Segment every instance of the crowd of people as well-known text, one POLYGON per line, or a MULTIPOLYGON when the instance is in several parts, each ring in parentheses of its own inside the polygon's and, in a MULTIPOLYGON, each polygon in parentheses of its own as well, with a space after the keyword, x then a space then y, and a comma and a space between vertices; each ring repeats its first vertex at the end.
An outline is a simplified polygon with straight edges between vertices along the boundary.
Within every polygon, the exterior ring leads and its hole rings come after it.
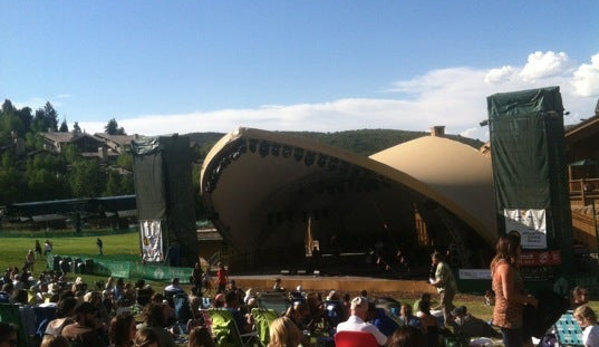
MULTIPOLYGON (((214 342, 199 309, 208 307, 223 308, 230 311, 241 333, 247 333, 256 330, 256 323, 251 313, 252 308, 258 307, 257 294, 252 288, 243 289, 238 287, 234 279, 229 278, 226 268, 220 264, 214 287, 206 282, 209 278, 199 268, 190 280, 192 286, 183 286, 177 278, 157 292, 143 280, 130 283, 121 278, 108 278, 93 284, 85 283, 80 276, 69 282, 62 273, 51 270, 43 271, 36 279, 28 269, 9 268, 1 278, 0 300, 18 306, 21 317, 20 321, 30 339, 30 346, 59 347, 66 341, 69 346, 96 347, 114 346, 125 347, 139 344, 145 346, 154 344, 158 347, 176 347, 177 336, 186 336, 190 347, 213 346, 214 342), (39 308, 53 308, 53 314, 42 320, 35 316, 39 308)), ((380 306, 363 291, 353 299, 348 294, 332 290, 325 294, 305 290, 300 286, 288 292, 283 288, 281 278, 276 278, 270 292, 283 293, 288 298, 289 308, 270 325, 270 347, 289 346, 287 339, 297 339, 302 346, 309 347, 315 344, 311 338, 320 334, 331 336, 337 331, 365 329, 376 334, 379 344, 392 346, 389 342, 430 336, 439 332, 435 330, 436 318, 429 320, 430 295, 422 300, 414 316, 411 312, 411 304, 390 303, 396 310, 389 310, 389 305, 380 306)))
MULTIPOLYGON (((188 347, 216 346, 208 322, 199 309, 220 308, 230 311, 241 334, 256 331, 257 323, 252 314, 252 309, 258 307, 258 293, 251 288, 243 289, 230 277, 225 265, 218 263, 214 279, 200 267, 199 263, 194 266, 190 280, 191 286, 183 286, 179 278, 175 278, 158 292, 143 280, 130 283, 121 278, 112 278, 92 284, 85 283, 81 277, 68 280, 63 273, 47 269, 34 279, 33 268, 26 264, 20 269, 16 267, 7 269, 1 278, 0 302, 10 303, 19 307, 20 321, 32 347, 132 347, 180 347, 183 335, 188 347), (43 310, 53 312, 42 319, 36 315, 43 310)), ((526 306, 538 306, 538 300, 524 290, 523 283, 518 271, 521 252, 519 235, 508 234, 498 238, 497 253, 491 264, 492 290, 485 294, 484 303, 493 306, 492 324, 472 315, 465 306, 455 307, 453 303, 457 287, 451 271, 440 253, 434 253, 431 258, 433 267, 429 283, 437 289, 440 301, 435 302, 431 294, 425 291, 415 302, 400 303, 390 298, 370 298, 365 290, 354 297, 333 289, 325 293, 303 290, 301 285, 287 292, 280 278, 276 278, 270 292, 285 295, 289 308, 269 324, 269 347, 311 347, 322 342, 313 340, 315 336, 328 337, 331 342, 338 331, 360 331, 372 334, 380 346, 401 347, 421 346, 434 347, 441 345, 444 336, 485 336, 502 339, 505 347, 522 346, 526 343, 523 333, 523 311, 526 306)), ((584 330, 583 337, 586 346, 599 347, 599 327, 595 313, 588 305, 589 293, 585 288, 577 287, 571 292, 571 308, 575 318, 584 330)), ((2 322, 0 326, 0 343, 17 340, 16 327, 2 322)), ((42 247, 36 242, 36 248, 31 252, 33 257, 41 257, 42 247)))

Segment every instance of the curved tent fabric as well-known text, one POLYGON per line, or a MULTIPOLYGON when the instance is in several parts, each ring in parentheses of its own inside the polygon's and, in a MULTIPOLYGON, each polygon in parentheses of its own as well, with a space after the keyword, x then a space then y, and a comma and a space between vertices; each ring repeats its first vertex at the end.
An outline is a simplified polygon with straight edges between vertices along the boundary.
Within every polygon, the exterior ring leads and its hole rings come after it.
POLYGON ((496 216, 491 159, 470 146, 443 137, 425 136, 390 148, 370 156, 371 159, 384 163, 419 180, 437 193, 437 200, 475 229, 489 245, 493 245, 496 239, 497 232, 496 225, 496 216))
MULTIPOLYGON (((207 155, 201 175, 202 194, 213 221, 225 239, 241 252, 255 252, 261 249, 288 247, 303 256, 303 244, 309 219, 315 233, 321 240, 334 234, 341 234, 351 242, 358 243, 368 235, 374 235, 382 225, 392 224, 400 231, 414 226, 414 202, 421 197, 432 200, 462 219, 490 245, 494 244, 496 232, 490 161, 472 148, 447 139, 417 140, 382 151, 369 158, 311 140, 278 133, 246 128, 240 128, 222 137, 207 155), (424 159, 418 156, 430 156, 424 159)), ((403 236, 399 234, 394 242, 401 242, 403 236)))

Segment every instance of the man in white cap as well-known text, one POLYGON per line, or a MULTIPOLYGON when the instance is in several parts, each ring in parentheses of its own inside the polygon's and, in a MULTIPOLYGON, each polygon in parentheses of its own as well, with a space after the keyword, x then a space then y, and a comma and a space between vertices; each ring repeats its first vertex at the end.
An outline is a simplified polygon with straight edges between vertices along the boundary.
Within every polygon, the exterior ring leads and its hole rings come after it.
POLYGON ((379 345, 385 345, 387 342, 387 336, 380 332, 376 326, 366 322, 368 310, 368 300, 363 297, 356 297, 351 301, 350 308, 350 316, 347 321, 339 323, 337 327, 337 332, 342 331, 350 331, 367 332, 373 335, 377 341, 379 345))

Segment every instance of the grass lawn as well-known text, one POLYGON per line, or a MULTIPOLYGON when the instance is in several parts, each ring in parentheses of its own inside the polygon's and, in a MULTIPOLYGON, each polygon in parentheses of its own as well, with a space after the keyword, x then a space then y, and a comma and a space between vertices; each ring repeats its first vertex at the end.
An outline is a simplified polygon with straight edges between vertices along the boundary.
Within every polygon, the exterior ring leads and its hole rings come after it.
MULTIPOLYGON (((16 266, 20 268, 24 265, 26 255, 29 249, 35 249, 35 239, 40 241, 42 248, 46 237, 41 235, 39 238, 33 237, 0 237, 0 269, 5 269, 16 266)), ((104 245, 103 249, 104 255, 107 259, 122 260, 135 260, 139 259, 139 241, 137 231, 125 234, 105 235, 100 236, 104 245)), ((96 242, 96 236, 71 236, 67 237, 58 237, 50 238, 53 244, 53 254, 58 255, 65 255, 89 257, 98 257, 98 252, 96 242)), ((40 273, 46 269, 46 259, 42 254, 42 258, 36 260, 34 267, 34 276, 37 277, 40 273)), ((76 275, 82 277, 87 283, 93 287, 93 283, 99 280, 106 280, 104 276, 84 275, 76 275)))
MULTIPOLYGON (((0 237, 0 269, 4 270, 12 266, 22 267, 28 250, 35 248, 35 240, 38 239, 43 246, 46 236, 42 233, 40 237, 0 237)), ((133 261, 139 259, 139 241, 137 232, 121 234, 100 236, 104 244, 104 257, 113 260, 126 260, 133 261)), ((57 237, 50 238, 54 248, 53 253, 57 255, 65 255, 89 257, 97 257, 96 236, 79 236, 57 237)), ((456 306, 465 305, 472 314, 486 320, 490 319, 493 307, 485 306, 481 295, 469 295, 465 293, 459 293, 454 301, 456 306)), ((391 296, 403 303, 413 303, 417 295, 410 293, 384 293, 371 293, 372 295, 391 296)), ((106 281, 106 276, 84 275, 70 275, 74 277, 81 276, 92 289, 95 282, 99 280, 106 281)), ((36 260, 34 268, 34 275, 37 276, 47 268, 44 256, 36 260)), ((164 283, 147 281, 158 291, 162 291, 164 283)), ((599 301, 591 301, 591 307, 599 313, 599 301)), ((258 291, 270 288, 253 288, 258 291)), ((137 279, 129 279, 128 282, 133 282, 137 279)), ((434 294, 432 298, 438 298, 434 294)))

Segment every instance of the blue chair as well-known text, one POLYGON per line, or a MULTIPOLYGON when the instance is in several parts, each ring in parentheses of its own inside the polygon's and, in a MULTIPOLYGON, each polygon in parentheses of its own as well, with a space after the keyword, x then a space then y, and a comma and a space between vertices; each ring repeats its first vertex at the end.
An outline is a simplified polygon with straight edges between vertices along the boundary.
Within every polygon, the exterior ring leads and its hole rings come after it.
POLYGON ((582 330, 578 323, 573 316, 573 311, 570 310, 563 314, 554 325, 555 331, 556 336, 558 341, 561 346, 585 346, 584 341, 582 341, 582 330))

